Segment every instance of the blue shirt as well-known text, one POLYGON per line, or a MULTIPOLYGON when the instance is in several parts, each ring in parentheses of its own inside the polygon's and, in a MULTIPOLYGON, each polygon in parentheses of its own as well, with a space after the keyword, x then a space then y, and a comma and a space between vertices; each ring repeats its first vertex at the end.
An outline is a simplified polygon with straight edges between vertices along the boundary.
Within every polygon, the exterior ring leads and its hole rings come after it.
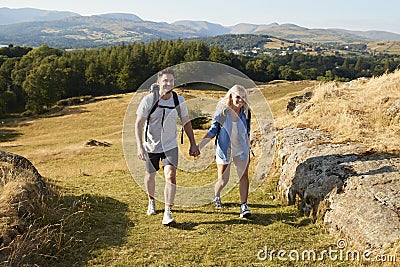
MULTIPOLYGON (((221 110, 217 110, 214 115, 210 128, 207 133, 212 139, 217 135, 219 124, 223 121, 217 140, 216 149, 216 155, 222 159, 226 161, 230 161, 230 149, 230 138, 232 130, 232 117, 230 112, 224 112, 227 114, 223 114, 221 110)), ((240 155, 240 159, 242 160, 246 159, 249 155, 250 149, 249 145, 250 131, 250 125, 247 125, 246 116, 241 108, 239 115, 239 119, 237 124, 239 141, 242 151, 240 155)))

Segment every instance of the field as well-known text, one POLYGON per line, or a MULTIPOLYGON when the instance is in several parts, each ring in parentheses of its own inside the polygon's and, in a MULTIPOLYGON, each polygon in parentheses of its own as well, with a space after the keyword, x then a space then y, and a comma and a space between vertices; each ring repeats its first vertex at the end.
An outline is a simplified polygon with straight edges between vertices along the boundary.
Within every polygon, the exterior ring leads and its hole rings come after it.
MULTIPOLYGON (((45 266, 311 266, 353 266, 358 264, 350 261, 331 261, 326 255, 323 261, 313 260, 285 261, 278 259, 277 250, 298 251, 313 250, 318 253, 330 248, 335 249, 338 238, 328 234, 322 225, 312 223, 309 218, 299 216, 296 207, 282 205, 276 196, 276 184, 279 173, 274 168, 264 183, 249 196, 249 203, 253 216, 250 220, 239 219, 239 195, 236 185, 223 199, 224 209, 216 212, 211 204, 195 207, 175 207, 173 211, 177 224, 170 228, 161 225, 163 204, 157 201, 157 216, 146 216, 147 201, 145 193, 131 176, 124 158, 122 143, 122 129, 126 109, 134 94, 126 94, 106 98, 90 103, 66 108, 61 111, 41 117, 5 120, 1 129, 1 149, 21 155, 29 159, 52 187, 62 195, 57 201, 59 214, 44 215, 44 220, 58 225, 59 247, 52 257, 43 257, 37 264, 45 266), (112 143, 110 147, 91 147, 84 145, 91 139, 112 143)), ((287 99, 317 85, 312 82, 276 82, 260 86, 276 118, 284 116, 287 99)), ((185 95, 195 97, 201 95, 217 98, 223 93, 217 92, 186 90, 185 95)), ((215 176, 215 167, 210 167, 196 175, 197 183, 215 176)), ((178 184, 193 178, 187 172, 178 172, 178 184)), ((205 130, 196 130, 196 140, 200 140, 205 130)))
POLYGON ((400 54, 400 41, 374 41, 376 42, 372 42, 368 43, 368 48, 378 53, 385 53, 389 54, 398 55, 400 54))

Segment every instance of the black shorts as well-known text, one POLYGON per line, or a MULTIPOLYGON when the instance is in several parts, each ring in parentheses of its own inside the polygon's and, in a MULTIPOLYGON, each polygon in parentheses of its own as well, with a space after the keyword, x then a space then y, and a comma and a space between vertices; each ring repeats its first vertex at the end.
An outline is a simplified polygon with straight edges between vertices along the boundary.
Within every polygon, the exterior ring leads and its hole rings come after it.
POLYGON ((161 159, 162 165, 164 167, 170 165, 177 167, 178 165, 178 148, 175 148, 168 151, 160 153, 148 153, 149 159, 147 159, 145 164, 146 166, 146 171, 149 173, 153 173, 159 170, 160 169, 160 165, 159 164, 161 159))

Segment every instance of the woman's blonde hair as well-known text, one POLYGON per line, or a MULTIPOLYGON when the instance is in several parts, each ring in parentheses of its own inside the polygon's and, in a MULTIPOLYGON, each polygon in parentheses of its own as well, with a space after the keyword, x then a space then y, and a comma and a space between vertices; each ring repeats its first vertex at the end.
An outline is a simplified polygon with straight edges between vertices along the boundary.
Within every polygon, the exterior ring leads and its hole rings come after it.
POLYGON ((239 94, 244 96, 243 99, 245 103, 241 109, 243 110, 246 117, 248 116, 248 112, 250 108, 248 100, 248 96, 247 91, 243 86, 239 85, 236 84, 230 88, 224 97, 219 101, 217 105, 217 109, 224 113, 227 109, 232 107, 232 96, 233 94, 237 95, 239 94))

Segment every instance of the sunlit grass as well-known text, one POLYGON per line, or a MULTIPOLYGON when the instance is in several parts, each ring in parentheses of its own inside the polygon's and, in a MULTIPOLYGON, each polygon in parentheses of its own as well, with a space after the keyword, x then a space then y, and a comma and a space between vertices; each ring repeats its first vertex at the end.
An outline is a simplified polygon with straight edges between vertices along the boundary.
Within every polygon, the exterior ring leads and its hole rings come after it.
MULTIPOLYGON (((1 143, 2 149, 22 155, 31 160, 42 175, 50 182, 59 188, 63 202, 73 206, 75 202, 84 206, 80 224, 66 225, 63 231, 74 237, 70 244, 59 252, 56 259, 51 258, 41 264, 47 266, 229 266, 281 266, 286 264, 276 258, 272 261, 260 261, 257 257, 258 251, 267 247, 271 249, 297 250, 312 249, 321 251, 335 245, 336 241, 321 225, 311 223, 310 219, 298 216, 296 206, 282 206, 276 197, 276 185, 279 173, 276 169, 257 190, 249 195, 249 204, 254 217, 250 220, 239 219, 239 196, 237 184, 223 199, 224 207, 221 211, 215 211, 211 204, 191 208, 174 207, 174 214, 177 224, 172 227, 166 227, 161 224, 163 208, 163 203, 157 202, 157 216, 146 216, 147 201, 145 193, 131 176, 125 162, 122 145, 122 125, 126 108, 134 94, 127 94, 118 97, 74 107, 64 114, 33 119, 7 121, 3 128, 18 133, 1 143), (88 147, 84 145, 90 138, 111 143, 111 147, 88 147)), ((313 83, 282 83, 283 88, 267 85, 261 87, 268 101, 279 103, 273 113, 280 114, 280 108, 291 95, 313 85, 313 83)), ((177 179, 180 185, 196 185, 215 181, 216 175, 215 164, 205 170, 195 174, 179 171, 177 179)), ((318 265, 313 262, 291 262, 292 265, 301 266, 318 265)), ((319 266, 337 266, 336 262, 325 260, 319 266)), ((196 130, 196 140, 200 140, 205 130, 196 130)), ((216 99, 223 95, 223 92, 211 92, 216 99)), ((340 266, 354 266, 354 263, 341 262, 340 266)), ((188 143, 186 139, 181 150, 187 151, 188 143)), ((252 172, 256 163, 255 159, 251 166, 252 172)), ((206 95, 210 92, 197 92, 201 95, 206 95)))

